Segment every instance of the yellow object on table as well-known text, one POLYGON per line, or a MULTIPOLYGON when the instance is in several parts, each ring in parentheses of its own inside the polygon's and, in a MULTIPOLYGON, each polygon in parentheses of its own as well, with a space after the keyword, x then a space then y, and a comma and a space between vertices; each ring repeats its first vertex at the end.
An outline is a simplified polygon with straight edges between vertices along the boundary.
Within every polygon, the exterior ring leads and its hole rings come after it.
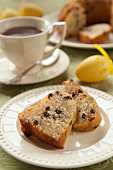
POLYGON ((20 6, 19 13, 20 16, 33 16, 42 17, 44 15, 43 11, 38 5, 29 3, 25 3, 27 4, 22 4, 24 5, 20 6))
POLYGON ((10 8, 6 8, 2 11, 1 12, 1 16, 0 14, 1 18, 0 16, 1 20, 3 18, 7 18, 11 17, 18 16, 18 11, 16 9, 10 8))
POLYGON ((8 7, 3 10, 0 10, 0 19, 12 17, 19 16, 31 16, 42 17, 44 14, 42 9, 38 5, 31 3, 27 3, 20 5, 21 6, 17 9, 16 9, 8 7))
POLYGON ((94 55, 87 58, 82 61, 78 66, 76 70, 76 74, 78 78, 82 81, 90 83, 94 82, 98 82, 104 80, 109 74, 113 74, 113 68, 112 61, 109 57, 107 53, 106 53, 104 49, 102 49, 99 45, 95 44, 95 48, 100 51, 103 55, 94 55))

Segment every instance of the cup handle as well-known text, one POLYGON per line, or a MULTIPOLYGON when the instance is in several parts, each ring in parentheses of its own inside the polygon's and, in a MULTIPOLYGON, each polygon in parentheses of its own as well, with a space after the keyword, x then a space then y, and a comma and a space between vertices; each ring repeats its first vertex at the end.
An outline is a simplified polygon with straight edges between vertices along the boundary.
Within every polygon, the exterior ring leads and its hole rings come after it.
POLYGON ((48 39, 53 35, 58 28, 61 28, 62 29, 59 42, 54 46, 52 50, 48 50, 50 51, 44 53, 44 56, 48 56, 52 54, 53 53, 55 49, 60 48, 61 45, 63 40, 64 40, 66 33, 66 22, 55 22, 54 24, 53 22, 53 27, 52 32, 51 30, 48 34, 48 39))

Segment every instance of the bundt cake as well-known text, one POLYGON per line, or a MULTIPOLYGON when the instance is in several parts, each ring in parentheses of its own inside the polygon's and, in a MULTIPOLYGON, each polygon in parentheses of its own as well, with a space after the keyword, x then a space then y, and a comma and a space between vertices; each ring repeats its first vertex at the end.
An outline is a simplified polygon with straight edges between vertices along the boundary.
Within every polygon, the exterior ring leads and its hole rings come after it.
MULTIPOLYGON (((66 37, 66 38, 71 36, 75 36, 76 35, 78 30, 82 29, 86 24, 87 20, 87 17, 85 12, 85 8, 80 5, 82 4, 71 2, 73 3, 69 3, 66 5, 64 7, 61 11, 60 16, 59 14, 59 19, 57 20, 61 21, 65 21, 67 26, 66 37)), ((61 35, 61 29, 58 29, 58 30, 61 35)))
MULTIPOLYGON (((58 19, 60 21, 65 21, 67 24, 67 30, 66 37, 73 36, 73 35, 77 35, 77 31, 80 30, 86 26, 88 26, 100 23, 105 23, 110 24, 113 29, 113 4, 112 0, 68 0, 64 7, 61 10, 58 19)), ((59 32, 60 34, 60 31, 59 32)))

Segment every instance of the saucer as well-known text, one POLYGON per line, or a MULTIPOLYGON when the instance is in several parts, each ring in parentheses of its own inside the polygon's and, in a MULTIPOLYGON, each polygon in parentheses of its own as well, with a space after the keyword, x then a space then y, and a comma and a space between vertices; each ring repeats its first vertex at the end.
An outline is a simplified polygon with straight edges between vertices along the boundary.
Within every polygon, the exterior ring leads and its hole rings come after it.
MULTIPOLYGON (((64 72, 68 68, 70 61, 68 56, 64 51, 60 50, 60 54, 58 60, 53 64, 47 67, 42 67, 44 66, 38 65, 36 66, 32 69, 25 75, 24 75, 20 81, 14 83, 15 85, 19 85, 30 84, 42 82, 49 80, 58 76, 64 72)), ((4 57, 0 57, 0 83, 6 84, 7 81, 16 76, 16 74, 11 71, 10 68, 12 64, 8 59, 4 57)))

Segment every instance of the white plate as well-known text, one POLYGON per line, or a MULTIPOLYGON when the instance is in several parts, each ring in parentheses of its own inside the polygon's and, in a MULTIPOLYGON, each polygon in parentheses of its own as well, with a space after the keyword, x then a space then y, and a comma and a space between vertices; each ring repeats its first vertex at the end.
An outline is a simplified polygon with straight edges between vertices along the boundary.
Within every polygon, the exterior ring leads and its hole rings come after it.
MULTIPOLYGON (((75 36, 74 38, 70 38, 66 40, 65 39, 62 43, 62 45, 72 47, 80 48, 89 49, 93 49, 95 48, 93 44, 89 44, 81 43, 80 40, 79 42, 75 36)), ((52 23, 58 21, 58 16, 60 11, 56 11, 56 12, 51 13, 43 17, 45 18, 51 22, 52 23)), ((113 33, 111 33, 110 36, 109 42, 105 44, 100 44, 100 46, 107 49, 108 48, 112 48, 113 46, 113 33)), ((61 37, 57 34, 59 33, 56 33, 51 37, 50 42, 54 43, 58 43, 60 38, 61 37)))
POLYGON ((108 94, 98 90, 91 88, 87 87, 83 87, 89 94, 95 98, 98 104, 100 112, 102 116, 102 120, 99 127, 93 131, 89 132, 76 132, 72 131, 68 137, 64 149, 58 149, 39 141, 32 138, 27 138, 22 134, 20 130, 20 126, 19 122, 17 118, 18 117, 18 113, 29 107, 35 103, 41 100, 44 96, 48 94, 52 91, 61 89, 62 88, 61 84, 56 86, 51 86, 34 89, 23 93, 13 98, 2 107, 0 111, 0 143, 2 148, 11 155, 16 158, 26 163, 38 166, 49 168, 57 168, 61 169, 66 168, 74 168, 86 166, 94 164, 100 162, 109 158, 113 156, 113 96, 108 95, 108 94))
MULTIPOLYGON (((60 55, 58 60, 53 64, 47 67, 43 67, 38 65, 36 66, 32 69, 25 75, 23 76, 21 80, 13 84, 20 84, 18 85, 26 84, 30 84, 42 82, 48 80, 49 80, 58 76, 64 72, 68 67, 70 62, 69 58, 65 52, 61 50, 60 51, 60 55)), ((13 73, 10 69, 10 68, 12 64, 13 63, 10 63, 8 59, 4 57, 1 57, 0 60, 0 83, 2 83, 6 84, 7 81, 14 77, 15 77, 16 74, 13 73)), ((50 47, 52 46, 47 46, 50 47)))

